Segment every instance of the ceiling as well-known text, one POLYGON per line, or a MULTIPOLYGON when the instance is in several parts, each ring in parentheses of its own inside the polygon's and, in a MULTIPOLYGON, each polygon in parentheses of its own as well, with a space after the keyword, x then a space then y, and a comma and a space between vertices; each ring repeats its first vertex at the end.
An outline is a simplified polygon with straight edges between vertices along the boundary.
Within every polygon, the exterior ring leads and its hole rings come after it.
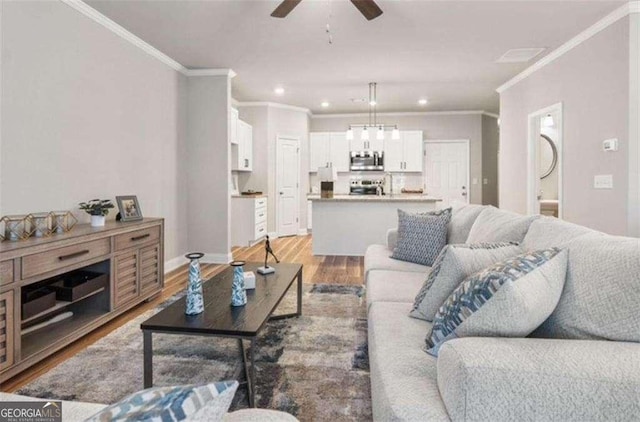
POLYGON ((499 108, 497 87, 625 2, 593 0, 589 1, 482 1, 420 1, 376 0, 385 13, 374 21, 366 21, 353 5, 345 0, 303 0, 285 20, 269 17, 279 1, 210 0, 206 1, 144 0, 88 0, 88 4, 161 51, 188 68, 232 68, 237 74, 232 83, 233 97, 240 101, 271 101, 309 108, 315 113, 363 112, 367 110, 366 103, 352 103, 349 99, 368 97, 367 82, 378 81, 378 111, 425 111, 480 110, 497 113, 499 108), (546 47, 546 51, 528 63, 495 63, 509 48, 546 47), (273 90, 278 84, 285 88, 285 95, 277 96, 273 90), (333 42, 330 46, 325 29, 329 21, 333 42), (418 98, 429 98, 428 106, 417 105, 418 98), (330 108, 320 108, 321 101, 330 101, 330 108))

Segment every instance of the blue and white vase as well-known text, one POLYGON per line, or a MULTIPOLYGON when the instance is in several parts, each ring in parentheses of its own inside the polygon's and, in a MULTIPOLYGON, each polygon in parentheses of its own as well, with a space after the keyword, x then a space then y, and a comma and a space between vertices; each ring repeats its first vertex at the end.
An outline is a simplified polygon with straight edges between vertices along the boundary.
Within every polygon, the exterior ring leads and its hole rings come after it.
POLYGON ((187 292, 185 315, 195 315, 203 312, 204 310, 202 280, 200 274, 200 268, 199 259, 205 255, 202 253, 191 253, 184 256, 191 260, 189 267, 189 276, 187 292))
POLYGON ((231 306, 242 306, 246 305, 247 301, 247 297, 245 287, 243 265, 246 263, 243 261, 233 261, 230 265, 234 267, 234 271, 232 287, 231 306))

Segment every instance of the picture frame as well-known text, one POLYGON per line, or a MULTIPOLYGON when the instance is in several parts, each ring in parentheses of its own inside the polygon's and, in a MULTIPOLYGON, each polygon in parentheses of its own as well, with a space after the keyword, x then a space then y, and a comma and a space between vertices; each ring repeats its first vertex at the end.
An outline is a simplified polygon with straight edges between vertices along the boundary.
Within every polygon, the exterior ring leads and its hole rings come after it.
POLYGON ((116 200, 120 215, 121 216, 120 221, 124 222, 142 220, 143 216, 141 210, 137 197, 138 196, 132 195, 127 195, 125 196, 116 196, 116 200))

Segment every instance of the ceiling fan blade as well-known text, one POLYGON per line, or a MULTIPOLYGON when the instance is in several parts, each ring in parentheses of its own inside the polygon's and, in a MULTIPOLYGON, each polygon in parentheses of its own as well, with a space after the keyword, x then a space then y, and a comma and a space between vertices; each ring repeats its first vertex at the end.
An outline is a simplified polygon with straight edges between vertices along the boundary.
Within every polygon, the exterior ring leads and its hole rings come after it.
POLYGON ((368 20, 372 20, 378 17, 384 13, 380 8, 375 2, 374 0, 350 0, 355 6, 364 16, 368 20))
POLYGON ((284 0, 278 6, 271 14, 272 17, 283 18, 287 16, 302 0, 284 0))

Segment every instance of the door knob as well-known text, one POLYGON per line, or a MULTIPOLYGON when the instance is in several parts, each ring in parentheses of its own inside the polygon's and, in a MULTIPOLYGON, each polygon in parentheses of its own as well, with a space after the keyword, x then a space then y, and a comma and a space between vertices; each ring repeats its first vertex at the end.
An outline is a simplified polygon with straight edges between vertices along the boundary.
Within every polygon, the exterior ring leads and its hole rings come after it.
POLYGON ((283 192, 279 192, 280 195, 283 195, 285 193, 283 192))

